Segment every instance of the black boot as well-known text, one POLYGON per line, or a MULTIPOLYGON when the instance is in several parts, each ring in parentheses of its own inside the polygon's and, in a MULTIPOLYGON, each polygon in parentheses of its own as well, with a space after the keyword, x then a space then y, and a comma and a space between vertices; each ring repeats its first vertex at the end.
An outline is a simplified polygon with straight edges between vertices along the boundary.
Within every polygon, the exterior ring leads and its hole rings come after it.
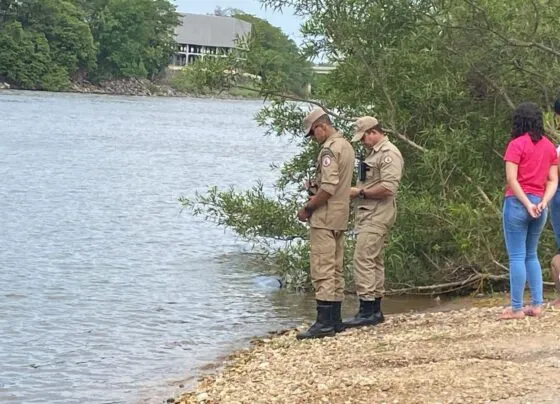
POLYGON ((328 336, 335 336, 335 331, 333 323, 333 302, 321 301, 317 300, 317 320, 307 331, 297 334, 296 338, 299 340, 303 339, 320 338, 328 336))
POLYGON ((345 328, 342 321, 341 312, 341 308, 342 302, 333 302, 333 321, 335 332, 339 332, 344 331, 345 328))
POLYGON ((377 323, 375 324, 383 323, 384 321, 384 316, 381 310, 381 299, 383 298, 377 298, 374 300, 373 307, 373 314, 376 319, 377 323))
POLYGON ((354 318, 343 323, 345 328, 346 329, 364 326, 370 326, 378 324, 384 321, 383 316, 379 308, 378 312, 375 312, 374 307, 375 306, 379 307, 380 305, 374 301, 368 301, 360 300, 360 306, 358 312, 354 318))

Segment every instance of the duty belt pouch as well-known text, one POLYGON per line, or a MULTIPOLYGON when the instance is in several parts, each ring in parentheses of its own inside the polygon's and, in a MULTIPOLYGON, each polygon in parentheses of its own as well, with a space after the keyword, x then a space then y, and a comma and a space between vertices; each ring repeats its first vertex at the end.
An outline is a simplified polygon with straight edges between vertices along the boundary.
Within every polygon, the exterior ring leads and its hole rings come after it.
POLYGON ((358 179, 360 182, 364 182, 366 178, 367 171, 370 169, 368 165, 361 159, 360 160, 358 166, 358 179))

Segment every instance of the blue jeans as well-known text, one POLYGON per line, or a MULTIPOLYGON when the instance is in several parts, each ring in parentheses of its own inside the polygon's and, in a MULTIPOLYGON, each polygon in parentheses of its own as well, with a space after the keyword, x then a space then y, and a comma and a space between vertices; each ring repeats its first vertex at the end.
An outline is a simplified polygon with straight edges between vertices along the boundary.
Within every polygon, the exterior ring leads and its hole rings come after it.
MULTIPOLYGON (((531 293, 531 304, 537 306, 543 304, 543 287, 541 267, 537 255, 538 242, 547 219, 547 209, 536 219, 531 217, 521 202, 514 196, 507 196, 504 201, 502 218, 505 242, 509 259, 511 304, 514 311, 522 310, 523 304, 523 295, 526 281, 528 281, 531 293)), ((529 200, 537 205, 542 198, 528 193, 529 200)))
POLYGON ((560 187, 552 199, 549 204, 550 216, 550 221, 555 235, 557 251, 558 249, 560 252, 560 187))

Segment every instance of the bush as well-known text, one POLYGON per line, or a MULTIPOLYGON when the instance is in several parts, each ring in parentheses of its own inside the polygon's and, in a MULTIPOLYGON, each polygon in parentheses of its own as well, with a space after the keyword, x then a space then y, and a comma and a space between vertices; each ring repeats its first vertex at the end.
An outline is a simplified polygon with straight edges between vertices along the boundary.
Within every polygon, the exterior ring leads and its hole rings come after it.
MULTIPOLYGON (((313 101, 325 107, 338 127, 349 137, 354 118, 363 115, 376 115, 404 156, 405 170, 398 201, 398 216, 386 253, 387 285, 396 291, 420 293, 443 292, 485 287, 508 278, 507 263, 501 227, 501 210, 505 181, 502 154, 509 139, 510 113, 517 103, 531 100, 549 111, 560 84, 560 38, 555 34, 560 4, 513 0, 506 3, 496 0, 423 0, 412 2, 405 0, 345 0, 327 3, 327 7, 303 0, 264 0, 269 7, 294 6, 306 19, 302 29, 309 46, 307 52, 335 64, 336 69, 322 78, 313 90, 313 101)), ((306 199, 301 183, 312 174, 317 147, 301 139, 301 122, 307 108, 289 101, 291 95, 283 93, 282 87, 263 82, 260 92, 274 101, 257 116, 257 121, 277 136, 293 136, 301 147, 301 153, 282 167, 276 198, 254 197, 229 191, 230 198, 239 198, 240 205, 237 209, 218 199, 208 206, 200 195, 188 203, 212 218, 220 217, 222 223, 252 241, 260 244, 271 235, 264 229, 275 229, 274 237, 285 241, 286 246, 272 249, 277 267, 289 285, 297 288, 308 287, 305 228, 296 222, 295 211, 306 199), (243 211, 245 223, 228 220, 243 211), (258 217, 267 217, 266 228, 258 225, 258 217), (257 212, 254 206, 261 206, 268 213, 257 212)), ((540 253, 544 263, 550 259, 555 249, 548 227, 541 242, 540 253)), ((351 264, 351 243, 350 239, 346 263, 351 264)))

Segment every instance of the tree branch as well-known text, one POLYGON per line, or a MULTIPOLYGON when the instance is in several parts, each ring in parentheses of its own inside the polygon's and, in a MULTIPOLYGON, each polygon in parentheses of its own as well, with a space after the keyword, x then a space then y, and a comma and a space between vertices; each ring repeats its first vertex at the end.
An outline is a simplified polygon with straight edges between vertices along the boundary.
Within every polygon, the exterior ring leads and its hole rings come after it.
POLYGON ((459 289, 470 285, 477 282, 485 280, 492 280, 496 281, 509 279, 507 275, 476 274, 464 280, 460 281, 426 286, 422 286, 412 287, 400 289, 391 289, 386 291, 386 295, 392 295, 408 293, 413 292, 435 292, 440 291, 440 293, 447 293, 445 292, 441 292, 442 289, 456 288, 459 289))
POLYGON ((512 63, 515 69, 519 70, 519 71, 527 73, 529 75, 529 79, 534 82, 537 86, 541 87, 547 99, 548 97, 548 87, 542 83, 546 83, 549 80, 553 83, 557 81, 553 78, 550 79, 544 75, 523 66, 521 62, 517 60, 513 60, 512 63))
POLYGON ((536 2, 536 0, 531 0, 532 5, 535 13, 535 22, 533 28, 532 36, 536 35, 537 32, 539 27, 540 21, 540 15, 538 6, 536 2))
MULTIPOLYGON (((478 69, 474 63, 469 63, 469 67, 473 69, 477 73, 491 86, 501 95, 504 100, 513 111, 515 109, 515 105, 505 90, 481 71, 482 70, 478 69)), ((454 49, 447 46, 445 47, 448 51, 457 55, 461 55, 454 49)))
MULTIPOLYGON (((560 51, 547 46, 542 43, 531 41, 529 42, 516 40, 508 37, 492 28, 489 20, 486 11, 470 0, 463 0, 484 16, 486 27, 472 27, 457 25, 450 25, 439 22, 435 17, 425 12, 424 15, 440 27, 454 30, 473 31, 486 31, 494 35, 507 45, 515 47, 519 47, 536 48, 556 56, 560 57, 560 51)), ((535 22, 532 34, 534 36, 538 29, 540 22, 540 16, 538 6, 534 0, 531 1, 535 10, 535 22)))
POLYGON ((507 93, 505 89, 499 86, 496 82, 491 79, 486 75, 479 70, 474 64, 471 64, 471 67, 479 74, 480 74, 483 79, 499 93, 506 102, 511 109, 513 110, 515 109, 515 105, 507 93))
POLYGON ((390 126, 395 127, 396 125, 395 117, 396 115, 396 108, 390 96, 384 83, 380 78, 380 73, 378 68, 376 73, 374 69, 367 61, 364 55, 360 50, 360 46, 356 46, 354 43, 354 50, 358 57, 361 61, 370 75, 373 82, 378 81, 384 95, 389 106, 389 115, 388 119, 390 126))
POLYGON ((395 136, 404 142, 408 144, 414 148, 422 152, 426 152, 428 150, 413 141, 405 135, 398 132, 392 129, 388 128, 384 128, 384 132, 391 134, 395 136))
MULTIPOLYGON (((381 83, 382 91, 390 108, 390 113, 389 119, 391 127, 395 127, 396 124, 395 119, 396 109, 394 104, 384 85, 381 83)), ((422 152, 426 152, 426 149, 416 143, 406 136, 392 129, 386 128, 385 132, 395 135, 396 137, 413 147, 422 152)), ((375 82, 379 76, 370 65, 361 51, 357 50, 355 52, 370 75, 372 80, 375 82)), ((356 50, 360 48, 355 46, 356 50)))
POLYGON ((509 272, 509 268, 506 267, 494 259, 492 259, 492 262, 496 265, 502 269, 503 269, 507 272, 509 272))
MULTIPOLYGON (((488 17, 487 11, 477 5, 474 1, 470 0, 463 0, 467 3, 472 7, 478 11, 483 15, 486 25, 485 29, 489 32, 493 34, 507 44, 511 46, 520 47, 533 47, 554 55, 560 58, 560 52, 541 43, 520 41, 510 38, 492 28, 491 23, 488 17)), ((537 20, 536 24, 534 28, 535 32, 538 28, 538 20, 539 16, 537 12, 537 20)), ((536 4, 533 0, 533 5, 538 12, 536 4)))
POLYGON ((503 159, 503 155, 495 149, 493 147, 492 151, 501 159, 503 159))
POLYGON ((473 184, 481 196, 486 202, 487 204, 495 209, 495 211, 499 213, 499 209, 495 207, 495 206, 490 199, 479 185, 475 184, 471 177, 470 177, 459 167, 457 167, 458 170, 469 183, 473 184))
MULTIPOLYGON (((327 113, 335 118, 347 121, 354 121, 358 118, 346 117, 335 113, 331 110, 327 108, 321 103, 317 101, 306 99, 292 95, 275 92, 269 92, 268 95, 276 96, 276 97, 288 99, 293 101, 309 103, 320 107, 326 111, 327 113)), ((422 152, 426 152, 428 150, 416 143, 405 135, 393 129, 388 128, 384 131, 389 134, 392 134, 412 147, 422 152)), ((478 192, 486 203, 498 212, 499 212, 485 192, 479 185, 475 185, 473 180, 460 168, 455 165, 454 166, 465 178, 469 183, 473 184, 478 192)), ((244 89, 257 92, 261 92, 259 90, 252 88, 242 86, 238 86, 238 88, 244 89)))
POLYGON ((322 103, 314 100, 307 99, 300 97, 288 94, 278 92, 268 91, 263 93, 261 90, 249 87, 242 86, 236 85, 237 88, 255 92, 263 94, 266 97, 270 96, 287 99, 292 101, 308 103, 317 106, 321 108, 330 115, 337 119, 348 121, 352 121, 356 118, 349 118, 341 115, 334 112, 328 108, 322 103))

